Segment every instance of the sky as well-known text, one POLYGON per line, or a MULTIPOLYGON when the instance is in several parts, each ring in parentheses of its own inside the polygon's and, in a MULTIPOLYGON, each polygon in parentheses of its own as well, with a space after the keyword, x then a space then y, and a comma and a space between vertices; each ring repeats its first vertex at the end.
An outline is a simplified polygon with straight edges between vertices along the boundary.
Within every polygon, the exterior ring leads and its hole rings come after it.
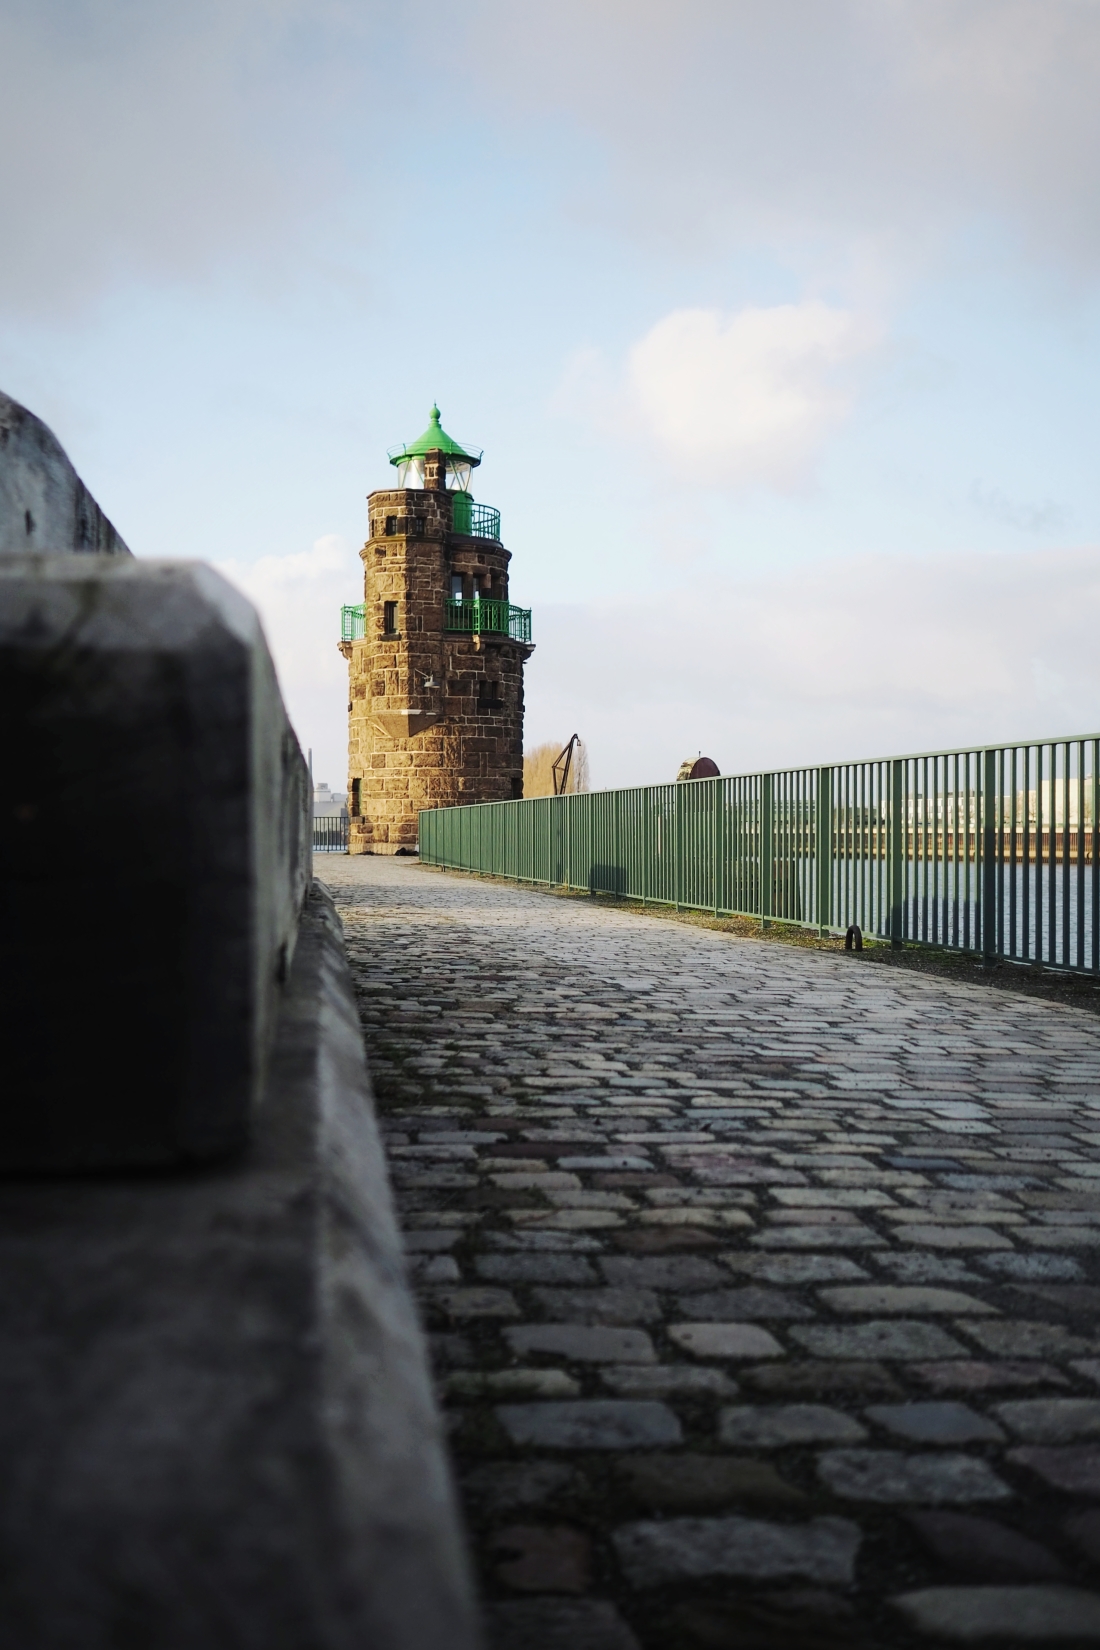
POLYGON ((500 0, 197 0, 176 9, 136 0, 0 0, 0 387, 46 420, 135 554, 209 560, 258 605, 298 734, 319 779, 344 784, 346 666, 337 651, 340 604, 361 600, 367 493, 390 482, 386 449, 420 434, 435 399, 451 434, 485 451, 474 496, 501 509, 515 603, 532 608, 536 650, 527 668, 527 746, 582 734, 596 788, 662 781, 701 750, 728 773, 1100 729, 1100 464, 1100 0, 500 0))

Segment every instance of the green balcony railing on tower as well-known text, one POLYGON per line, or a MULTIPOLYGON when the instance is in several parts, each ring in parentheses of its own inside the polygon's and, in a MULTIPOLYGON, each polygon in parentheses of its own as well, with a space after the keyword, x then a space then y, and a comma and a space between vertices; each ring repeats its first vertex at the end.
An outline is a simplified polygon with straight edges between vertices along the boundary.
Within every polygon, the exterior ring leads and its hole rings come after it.
POLYGON ((343 605, 341 609, 341 640, 345 642, 364 639, 365 635, 365 604, 358 605, 343 605))
POLYGON ((453 496, 453 512, 452 523, 454 532, 466 535, 500 541, 500 512, 495 508, 475 502, 467 492, 456 492, 453 496))
POLYGON ((515 641, 526 643, 531 642, 531 611, 514 606, 504 601, 489 599, 449 599, 445 605, 445 626, 446 630, 480 634, 502 634, 515 641))

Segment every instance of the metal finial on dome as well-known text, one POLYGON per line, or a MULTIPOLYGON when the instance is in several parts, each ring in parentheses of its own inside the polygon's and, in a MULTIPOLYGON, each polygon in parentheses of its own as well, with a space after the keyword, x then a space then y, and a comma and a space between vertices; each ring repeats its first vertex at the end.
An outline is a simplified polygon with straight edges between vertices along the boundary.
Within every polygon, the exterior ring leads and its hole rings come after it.
POLYGON ((441 451, 445 454, 465 460, 474 468, 481 463, 482 451, 470 452, 442 429, 440 409, 433 403, 428 427, 416 441, 390 450, 389 456, 391 464, 397 465, 407 458, 422 457, 431 451, 441 451))

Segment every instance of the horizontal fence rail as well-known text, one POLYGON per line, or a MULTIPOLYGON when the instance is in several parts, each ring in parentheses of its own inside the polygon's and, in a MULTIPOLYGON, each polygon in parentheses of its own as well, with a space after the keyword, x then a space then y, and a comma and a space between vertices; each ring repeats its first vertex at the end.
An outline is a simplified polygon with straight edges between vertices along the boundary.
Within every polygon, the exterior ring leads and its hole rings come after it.
POLYGON ((420 812, 421 862, 674 906, 840 932, 852 925, 894 943, 913 942, 1073 970, 1100 972, 1100 735, 945 752, 420 812))

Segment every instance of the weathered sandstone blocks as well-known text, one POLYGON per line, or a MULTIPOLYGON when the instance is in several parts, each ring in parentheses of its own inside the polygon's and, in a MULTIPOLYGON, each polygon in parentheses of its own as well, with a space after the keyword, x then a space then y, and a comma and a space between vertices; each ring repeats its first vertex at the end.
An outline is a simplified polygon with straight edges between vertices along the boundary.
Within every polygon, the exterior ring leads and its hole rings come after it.
POLYGON ((349 664, 349 775, 351 799, 350 845, 352 853, 412 851, 416 846, 419 809, 464 802, 506 800, 522 793, 523 666, 532 648, 502 635, 447 630, 447 602, 453 591, 470 601, 476 591, 488 599, 508 601, 508 553, 499 543, 451 531, 452 494, 408 488, 375 492, 369 498, 371 536, 363 549, 365 638, 341 646, 349 664))

